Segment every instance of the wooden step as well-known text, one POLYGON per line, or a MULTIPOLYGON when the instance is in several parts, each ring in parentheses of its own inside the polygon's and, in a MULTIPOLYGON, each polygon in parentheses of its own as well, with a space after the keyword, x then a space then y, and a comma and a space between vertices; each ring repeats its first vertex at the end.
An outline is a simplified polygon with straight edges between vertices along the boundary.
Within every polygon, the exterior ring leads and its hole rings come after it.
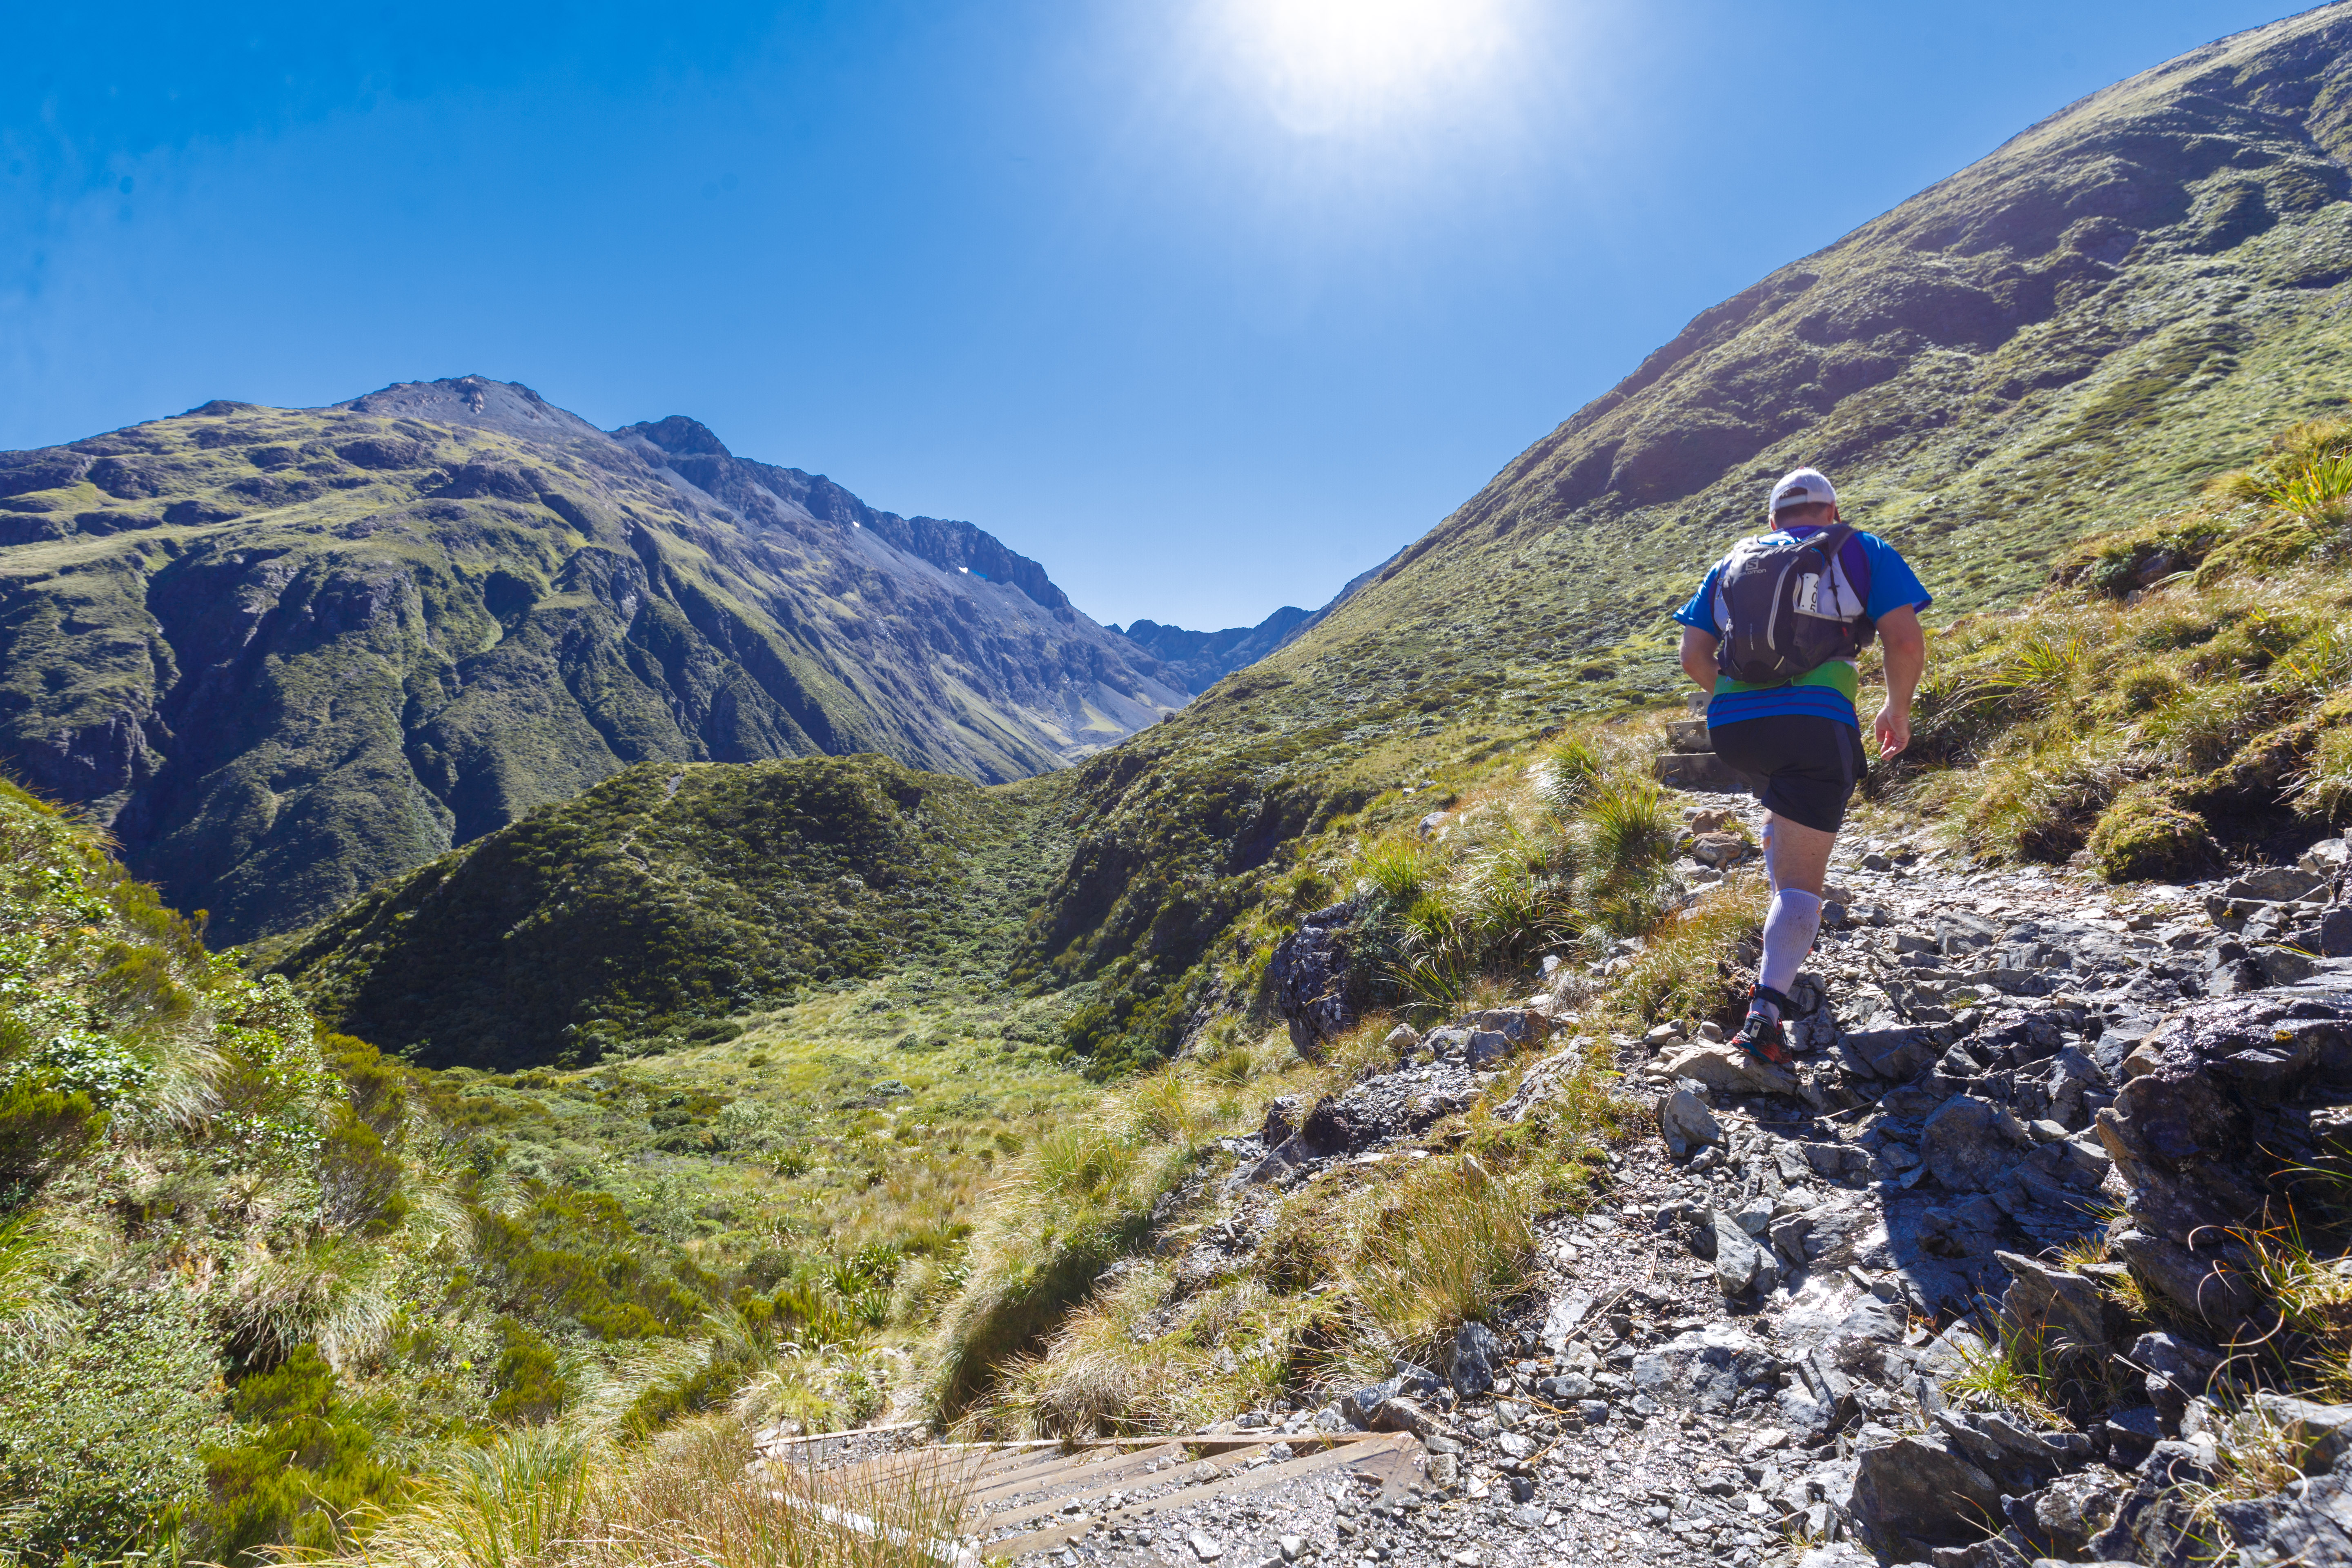
POLYGON ((1663 784, 1675 788, 1722 793, 1746 789, 1746 781, 1712 752, 1663 753, 1654 761, 1654 776, 1663 784))
POLYGON ((1706 719, 1669 721, 1666 727, 1669 742, 1675 752, 1683 753, 1704 752, 1713 751, 1706 719))

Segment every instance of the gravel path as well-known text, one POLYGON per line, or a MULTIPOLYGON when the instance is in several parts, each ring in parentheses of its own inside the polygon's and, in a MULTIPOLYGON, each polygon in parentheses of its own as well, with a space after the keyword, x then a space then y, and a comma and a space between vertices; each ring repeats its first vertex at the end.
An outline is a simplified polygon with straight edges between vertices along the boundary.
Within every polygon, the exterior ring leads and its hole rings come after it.
MULTIPOLYGON (((2282 936, 2315 951, 2340 889, 2341 840, 2266 879, 2114 890, 2065 871, 1975 868, 1885 832, 1851 836, 1832 863, 1827 925, 1798 989, 1800 1070, 1786 1076, 1670 1029, 1608 1044, 1665 1130, 1618 1151, 1604 1201, 1586 1214, 1540 1224, 1539 1286, 1506 1322, 1464 1331, 1447 1384, 1418 1368, 1318 1411, 1254 1413, 1243 1428, 1361 1426, 1421 1433, 1429 1457, 1418 1483, 1380 1493, 1326 1479, 1097 1532, 1047 1556, 1063 1563, 1536 1565, 1839 1563, 1934 1559, 1937 1568, 2020 1568, 2035 1556, 2083 1557, 2142 1484, 2152 1449, 2183 1449, 2178 1415, 2125 1409, 2089 1432, 2042 1431, 1947 1408, 1940 1388, 2012 1283, 2010 1264, 2098 1233, 2128 1195, 2093 1123, 2128 1075, 2125 1063, 2168 1016, 2205 998, 2324 994, 2343 965, 2272 945, 2282 936), (2025 1497, 2024 1529, 1982 1542, 2005 1498, 2025 1497)), ((1241 1141, 1220 1251, 1247 1251, 1264 1233, 1280 1194, 1335 1162, 1411 1155, 1423 1127, 1495 1079, 1470 1068, 1542 1019, 1487 1014, 1402 1047, 1399 1068, 1321 1108, 1286 1107, 1265 1140, 1241 1141)), ((1551 1003, 1559 1031, 1502 1116, 1517 1115, 1578 1053, 1575 1014, 1551 1003)), ((1700 796, 1688 806, 1759 822, 1747 796, 1700 796)), ((1685 861, 1695 884, 1718 874, 1685 861)))

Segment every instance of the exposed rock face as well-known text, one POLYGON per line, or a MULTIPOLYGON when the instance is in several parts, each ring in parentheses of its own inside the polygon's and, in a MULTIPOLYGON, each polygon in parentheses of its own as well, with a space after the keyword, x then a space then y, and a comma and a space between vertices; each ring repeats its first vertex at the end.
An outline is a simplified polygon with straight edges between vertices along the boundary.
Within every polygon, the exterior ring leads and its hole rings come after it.
POLYGON ((335 407, 299 412, 223 403, 62 447, 0 455, 0 752, 34 787, 109 823, 131 867, 182 908, 210 910, 214 937, 237 941, 314 920, 373 883, 643 761, 743 761, 869 751, 986 783, 1018 778, 1082 757, 1181 706, 1187 693, 1146 654, 1078 614, 1040 568, 970 524, 878 512, 823 478, 736 458, 702 426, 677 417, 606 435, 520 387, 467 378, 391 387, 335 407))
POLYGON ((1345 902, 1306 915, 1297 931, 1278 943, 1269 963, 1268 980, 1296 1049, 1311 1059, 1319 1057, 1326 1044, 1353 1026, 1358 1016, 1351 997, 1348 928, 1355 906, 1345 902))

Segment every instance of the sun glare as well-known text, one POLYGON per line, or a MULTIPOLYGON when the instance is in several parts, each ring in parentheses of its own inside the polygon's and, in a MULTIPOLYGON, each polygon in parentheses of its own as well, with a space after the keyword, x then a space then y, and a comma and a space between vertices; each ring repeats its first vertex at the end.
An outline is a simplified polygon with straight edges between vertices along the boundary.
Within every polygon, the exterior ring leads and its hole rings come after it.
POLYGON ((1218 0, 1217 9, 1224 36, 1246 70, 1263 84, 1272 110, 1295 132, 1326 133, 1365 128, 1479 85, 1508 42, 1507 0, 1218 0))

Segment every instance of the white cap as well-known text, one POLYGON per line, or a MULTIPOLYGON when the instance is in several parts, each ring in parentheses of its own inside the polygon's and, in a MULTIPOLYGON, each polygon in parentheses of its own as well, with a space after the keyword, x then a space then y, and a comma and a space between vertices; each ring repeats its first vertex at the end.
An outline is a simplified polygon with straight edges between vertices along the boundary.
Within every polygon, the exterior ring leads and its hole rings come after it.
POLYGON ((1768 505, 1768 514, 1774 514, 1785 507, 1817 503, 1834 505, 1836 501, 1835 492, 1827 478, 1814 468, 1801 468, 1789 473, 1773 487, 1768 505))

